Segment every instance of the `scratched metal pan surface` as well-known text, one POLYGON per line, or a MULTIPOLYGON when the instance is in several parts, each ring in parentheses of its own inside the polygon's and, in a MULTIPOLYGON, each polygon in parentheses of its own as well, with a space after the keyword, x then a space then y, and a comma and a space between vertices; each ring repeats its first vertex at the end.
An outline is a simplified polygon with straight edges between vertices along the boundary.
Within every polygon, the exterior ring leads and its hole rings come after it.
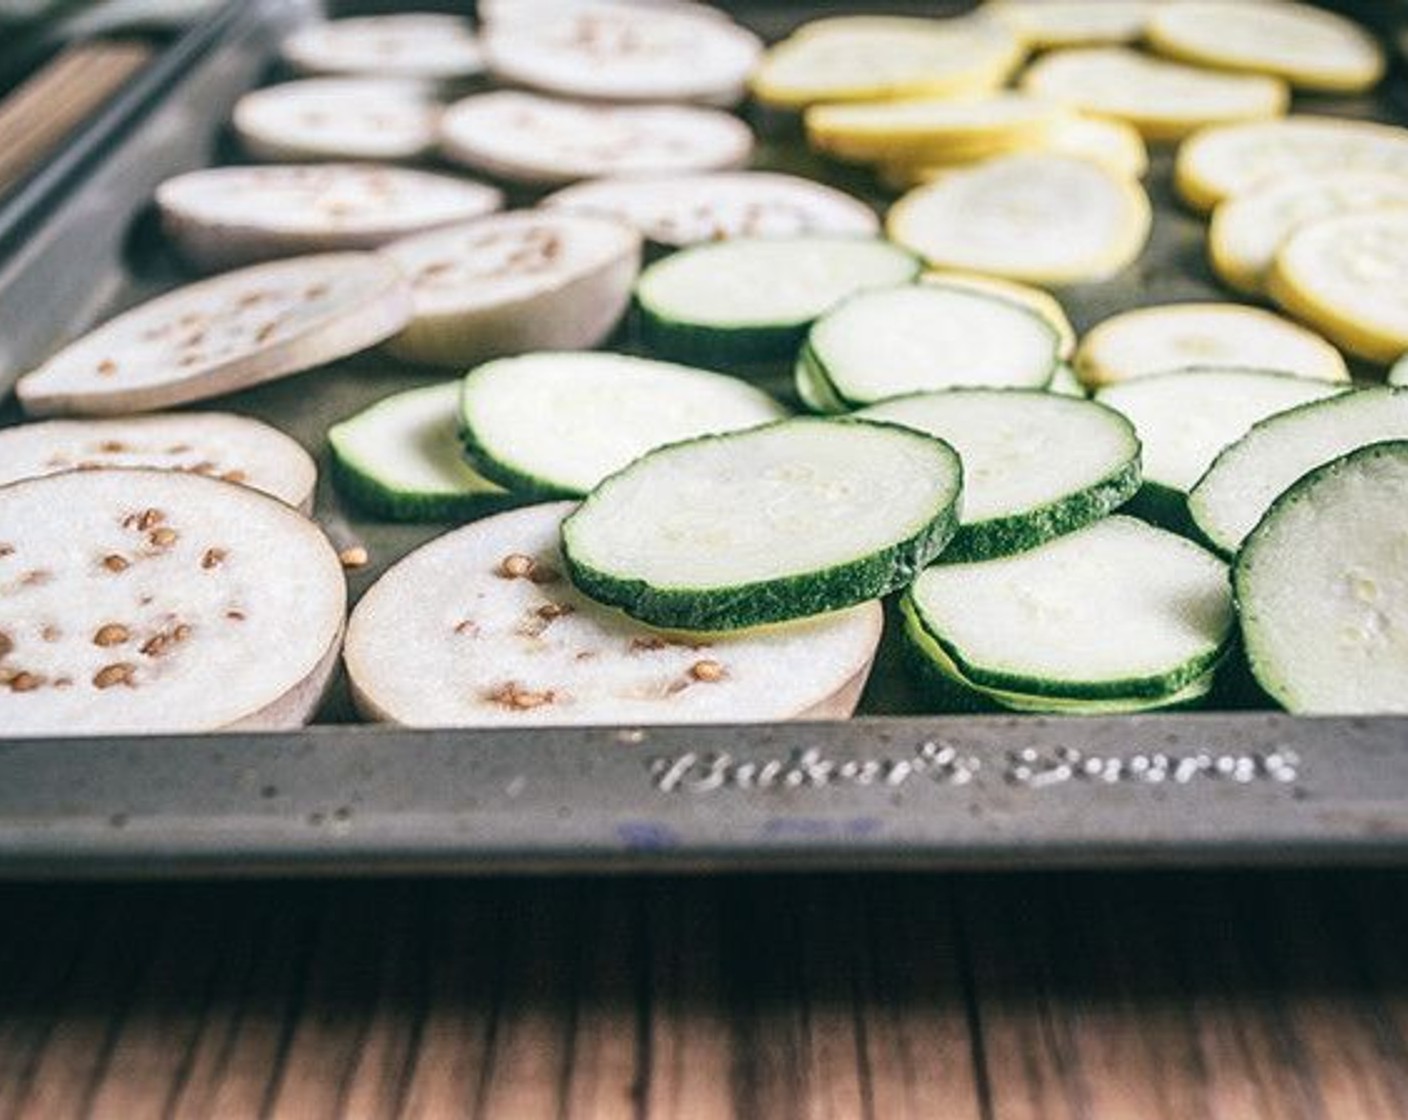
MULTIPOLYGON (((928 716, 887 644, 858 718, 846 723, 531 731, 412 731, 357 725, 340 685, 309 729, 279 734, 29 741, 0 738, 0 877, 470 872, 1045 867, 1401 861, 1408 857, 1408 719, 1308 720, 1255 711, 1092 719, 928 716)), ((162 88, 149 109, 83 139, 92 154, 84 175, 0 212, 0 350, 0 394, 25 369, 93 322, 184 279, 155 230, 148 199, 161 178, 232 157, 224 127, 237 94, 277 75, 272 52, 282 32, 308 14, 300 4, 275 1, 232 4, 184 40, 154 76, 162 88)), ((1133 270, 1109 283, 1065 293, 1065 303, 1080 329, 1121 307, 1201 297, 1222 298, 1202 261, 1203 224, 1173 204, 1166 153, 1150 177, 1158 211, 1152 247, 1133 270)), ((389 392, 437 378, 372 355, 217 402, 274 421, 326 462, 327 425, 389 392)), ((365 543, 373 563, 351 577, 354 597, 397 558, 444 528, 381 525, 361 517, 323 484, 317 514, 336 536, 365 543)), ((870 183, 811 160, 789 122, 762 118, 759 165, 805 171, 884 202, 870 183)), ((770 37, 829 7, 741 8, 739 16, 770 37)), ((1376 99, 1306 104, 1306 109, 1392 120, 1401 117, 1391 91, 1376 99)), ((12 401, 0 407, 0 424, 20 419, 12 401)), ((1389 5, 1362 7, 1382 18, 1389 5)))

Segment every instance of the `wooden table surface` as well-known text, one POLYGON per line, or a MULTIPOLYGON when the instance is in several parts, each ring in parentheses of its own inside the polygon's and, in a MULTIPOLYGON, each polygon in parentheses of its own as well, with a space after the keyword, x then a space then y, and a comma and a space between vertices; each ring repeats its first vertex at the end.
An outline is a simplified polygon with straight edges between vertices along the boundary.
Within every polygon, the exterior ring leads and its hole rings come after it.
POLYGON ((0 886, 0 1116, 32 1118, 260 1117, 749 1118, 1237 1120, 1402 1120, 1408 1106, 1408 874, 1366 873, 860 877, 21 886, 0 886))

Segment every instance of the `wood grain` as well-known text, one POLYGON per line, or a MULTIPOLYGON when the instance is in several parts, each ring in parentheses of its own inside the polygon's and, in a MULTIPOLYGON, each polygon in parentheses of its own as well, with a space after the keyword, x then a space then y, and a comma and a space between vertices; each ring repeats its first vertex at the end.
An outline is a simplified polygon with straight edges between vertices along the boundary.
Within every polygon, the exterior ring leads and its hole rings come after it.
POLYGON ((140 41, 96 41, 68 46, 0 102, 0 195, 4 193, 53 153, 82 121, 89 117, 152 58, 154 48, 140 41))
POLYGON ((1385 872, 1349 875, 876 877, 0 887, 0 1118, 454 1118, 679 1120, 683 1118, 1025 1120, 1399 1120, 1408 1113, 1408 875, 1385 872))

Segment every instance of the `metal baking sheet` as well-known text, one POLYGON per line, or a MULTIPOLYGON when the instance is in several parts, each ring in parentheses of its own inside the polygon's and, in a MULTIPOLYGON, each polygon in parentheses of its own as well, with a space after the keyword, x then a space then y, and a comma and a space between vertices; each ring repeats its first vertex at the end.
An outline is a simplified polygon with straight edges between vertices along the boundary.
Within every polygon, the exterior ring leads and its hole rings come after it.
MULTIPOLYGON (((1245 864, 1295 861, 1399 861, 1408 856, 1408 719, 1311 720, 1258 711, 1089 719, 927 716, 888 643, 857 718, 846 723, 525 731, 412 731, 358 725, 340 685, 309 729, 277 734, 26 741, 0 738, 0 876, 40 876, 511 871, 816 868, 1245 864)), ((89 130, 85 170, 0 215, 0 393, 25 369, 92 323, 186 278, 155 230, 148 200, 156 184, 173 173, 233 158, 224 123, 238 94, 275 76, 274 44, 311 9, 288 0, 230 4, 175 45, 146 81, 148 102, 89 130)), ((1203 222, 1177 208, 1169 190, 1170 155, 1158 153, 1149 183, 1158 209, 1152 243, 1139 264, 1113 282, 1062 292, 1078 330, 1130 305, 1222 297, 1203 263, 1203 222)), ((326 468, 324 434, 329 424, 392 391, 444 378, 372 354, 217 402, 270 420, 303 441, 326 468)), ((324 480, 317 514, 339 541, 365 543, 373 563, 350 577, 354 598, 393 561, 445 527, 379 525, 346 506, 324 480)), ((763 137, 757 165, 806 172, 882 202, 865 174, 844 175, 807 154, 792 121, 759 115, 753 122, 763 137)), ((1304 109, 1388 120, 1401 118, 1393 84, 1376 99, 1303 101, 1304 109)), ((821 6, 740 7, 740 18, 771 38, 822 10, 821 6)), ((0 425, 20 419, 11 401, 0 407, 0 425)), ((1365 4, 1362 11, 1385 18, 1389 5, 1365 4)))

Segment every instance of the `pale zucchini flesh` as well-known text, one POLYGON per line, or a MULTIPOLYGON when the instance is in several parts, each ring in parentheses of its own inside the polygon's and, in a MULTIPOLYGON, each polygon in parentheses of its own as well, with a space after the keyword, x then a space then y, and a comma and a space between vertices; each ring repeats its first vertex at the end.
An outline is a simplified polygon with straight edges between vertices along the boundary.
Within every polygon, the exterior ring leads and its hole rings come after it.
POLYGON ((699 369, 615 354, 587 353, 549 353, 498 360, 473 369, 463 381, 459 405, 460 426, 467 453, 480 471, 516 492, 547 496, 582 496, 607 477, 655 447, 695 437, 752 427, 784 418, 787 410, 765 393, 736 378, 699 369))
POLYGON ((737 239, 680 251, 650 266, 641 275, 636 288, 642 338, 651 350, 665 357, 705 365, 734 361, 787 358, 795 354, 810 324, 843 299, 862 290, 905 283, 917 277, 921 264, 911 253, 877 239, 815 236, 771 239, 737 239))
POLYGON ((1278 412, 1345 392, 1349 387, 1277 371, 1234 367, 1196 367, 1155 374, 1102 388, 1094 398, 1131 419, 1142 443, 1144 482, 1185 496, 1210 467, 1220 452, 1246 434, 1254 424, 1278 412))
POLYGON ((941 558, 941 563, 986 559, 1030 549, 1101 519, 1130 498, 1140 487, 1140 445, 1131 422, 1103 405, 1039 391, 988 389, 956 389, 899 398, 862 410, 857 417, 915 428, 947 442, 958 452, 965 473, 961 528, 941 558))
POLYGON ((1277 498, 1310 471, 1361 446, 1384 441, 1408 439, 1408 390, 1372 387, 1289 409, 1260 422, 1238 441, 1224 450, 1189 494, 1189 509, 1202 535, 1223 553, 1234 554, 1277 498))
POLYGON ((397 564, 362 597, 349 624, 346 659, 354 697, 366 717, 414 726, 640 725, 847 718, 861 693, 881 632, 884 615, 878 603, 867 603, 820 618, 731 635, 684 635, 652 629, 591 601, 561 576, 560 523, 574 506, 554 502, 488 518, 434 540, 397 564), (505 563, 513 557, 524 570, 518 578, 506 576, 505 563))
POLYGON ((1279 370, 1301 376, 1347 383, 1349 373, 1342 355, 1319 334, 1264 309, 1231 303, 1186 303, 1139 308, 1107 318, 1084 336, 1075 356, 1076 373, 1086 385, 1096 388, 1162 372, 1198 366, 1247 367, 1279 370))
POLYGON ((1123 516, 1113 516, 1029 551, 988 562, 934 565, 921 574, 909 593, 917 618, 964 678, 981 686, 1028 695, 1091 700, 1171 697, 1204 678, 1224 655, 1233 632, 1234 614, 1226 566, 1213 555, 1181 537, 1123 516))
POLYGON ((1401 280, 1408 272, 1408 211, 1388 209, 1342 214, 1315 220, 1297 229, 1279 249, 1268 278, 1268 294, 1287 311, 1318 329, 1343 349, 1369 361, 1388 364, 1408 349, 1408 295, 1401 280))
POLYGON ((1035 285, 1060 285, 1106 279, 1132 263, 1142 250, 1151 227, 1149 198, 1138 183, 1085 160, 1053 154, 1018 154, 989 160, 971 169, 957 170, 904 196, 889 210, 886 227, 891 239, 919 254, 933 267, 983 272, 1035 285))
POLYGON ((1044 318, 1015 303, 983 294, 933 285, 912 285, 859 292, 822 316, 809 330, 806 349, 815 369, 831 384, 836 396, 855 407, 906 394, 962 387, 1043 388, 1049 383, 1059 361, 1059 337, 1044 318))
POLYGON ((689 441, 652 452, 601 484, 563 525, 564 556, 573 582, 590 596, 653 625, 690 630, 732 630, 826 613, 890 593, 938 556, 957 528, 962 469, 950 446, 915 431, 865 422, 795 419, 744 432, 689 441))
POLYGON ((1321 466, 1296 481, 1268 510, 1238 555, 1234 575, 1244 643, 1255 679, 1272 698, 1292 712, 1321 715, 1408 714, 1408 566, 1405 562, 1408 534, 1404 528, 1403 497, 1408 491, 1408 443, 1400 439, 1370 444, 1321 466))
POLYGON ((1150 141, 1179 140, 1202 128, 1223 123, 1279 117, 1286 112, 1290 100, 1288 87, 1280 79, 1263 75, 1221 73, 1160 59, 1121 46, 1074 48, 1050 52, 1030 67, 1021 78, 1023 91, 1053 100, 1072 109, 1127 122, 1150 141))
POLYGON ((454 521, 476 517, 512 504, 513 498, 503 488, 476 472, 462 457, 458 435, 459 381, 402 391, 331 427, 328 433, 335 479, 340 490, 359 506, 381 518, 398 521, 454 521))
POLYGON ((1281 120, 1259 121, 1213 127, 1199 133, 1180 146, 1175 163, 1175 183, 1182 198, 1195 209, 1208 210, 1227 197, 1235 196, 1262 183, 1286 182, 1305 172, 1340 171, 1380 171, 1400 175, 1408 173, 1408 129, 1384 123, 1300 114, 1281 120))

